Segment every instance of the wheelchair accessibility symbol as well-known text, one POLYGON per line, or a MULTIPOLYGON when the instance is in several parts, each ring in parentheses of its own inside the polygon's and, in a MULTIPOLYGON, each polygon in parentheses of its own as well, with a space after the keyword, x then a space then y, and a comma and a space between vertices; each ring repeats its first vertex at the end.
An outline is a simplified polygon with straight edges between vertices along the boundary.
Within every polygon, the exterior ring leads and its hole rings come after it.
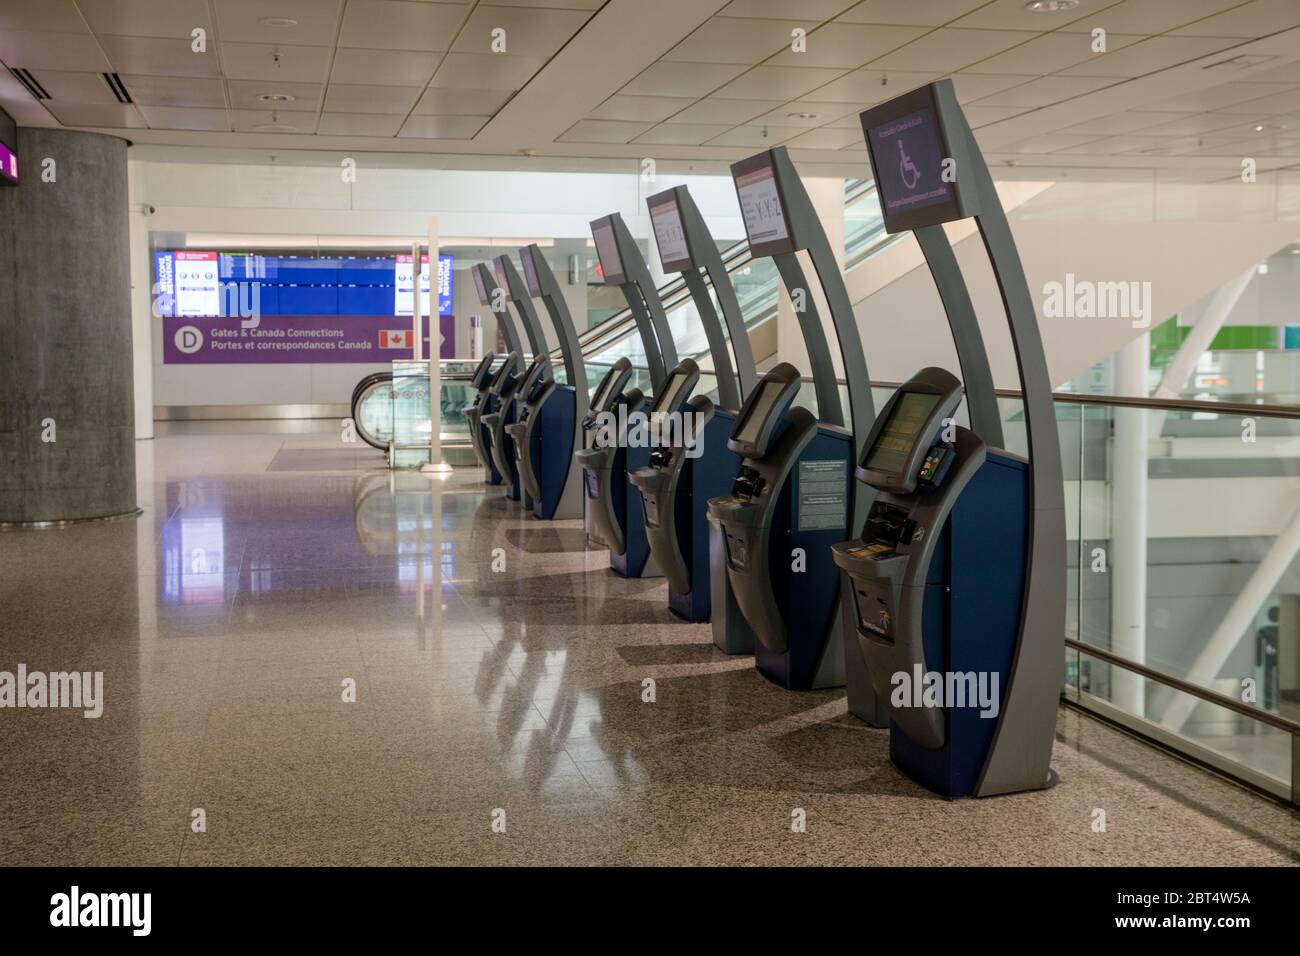
POLYGON ((904 185, 909 190, 914 189, 919 181, 920 177, 920 173, 904 149, 903 143, 900 139, 898 142, 900 154, 900 171, 904 185))

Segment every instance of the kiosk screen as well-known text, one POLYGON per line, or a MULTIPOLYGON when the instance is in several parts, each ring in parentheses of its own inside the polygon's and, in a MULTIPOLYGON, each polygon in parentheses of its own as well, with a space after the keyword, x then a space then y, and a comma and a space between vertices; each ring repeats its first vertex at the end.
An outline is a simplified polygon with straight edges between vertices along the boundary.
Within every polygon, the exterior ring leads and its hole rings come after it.
POLYGON ((769 165, 764 165, 736 177, 736 185, 743 218, 749 242, 754 245, 788 239, 789 234, 776 182, 773 168, 769 165))
POLYGON ((895 404, 868 455, 865 464, 868 469, 889 474, 900 474, 928 419, 942 396, 935 394, 906 391, 895 404))
POLYGON ((763 425, 771 412, 784 387, 784 383, 768 381, 762 384, 758 394, 754 399, 747 413, 732 437, 735 441, 748 444, 755 443, 762 430, 763 425))
POLYGON ((680 401, 680 395, 687 378, 685 374, 678 373, 671 376, 654 405, 652 412, 670 412, 675 410, 677 405, 680 401))
POLYGON ((477 389, 482 389, 487 382, 489 377, 492 362, 494 357, 491 353, 481 360, 472 377, 471 382, 471 386, 477 389))
POLYGON ((624 280, 625 274, 612 224, 607 220, 602 220, 592 229, 602 273, 607 284, 621 284, 624 280))
POLYGON ((599 384, 595 396, 592 401, 591 408, 596 411, 606 410, 609 402, 612 397, 609 393, 611 392, 616 378, 616 369, 611 368, 606 374, 599 384))
POLYGON ((692 264, 680 211, 675 200, 670 198, 661 203, 650 206, 649 211, 663 269, 667 272, 690 268, 692 264))

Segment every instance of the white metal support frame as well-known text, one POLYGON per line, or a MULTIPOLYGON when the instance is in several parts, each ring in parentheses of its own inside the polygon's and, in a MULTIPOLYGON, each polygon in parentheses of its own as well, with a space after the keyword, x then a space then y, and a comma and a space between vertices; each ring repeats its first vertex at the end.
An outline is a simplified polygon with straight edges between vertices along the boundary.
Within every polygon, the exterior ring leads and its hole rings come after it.
MULTIPOLYGON (((441 450, 441 417, 440 396, 441 392, 440 369, 441 350, 440 317, 436 312, 439 286, 439 258, 440 242, 438 217, 430 216, 428 222, 428 248, 430 275, 430 323, 428 366, 430 414, 430 434, 429 461, 421 467, 421 472, 433 478, 445 478, 452 470, 450 465, 443 461, 441 450)), ((417 331, 417 343, 420 337, 417 331)))

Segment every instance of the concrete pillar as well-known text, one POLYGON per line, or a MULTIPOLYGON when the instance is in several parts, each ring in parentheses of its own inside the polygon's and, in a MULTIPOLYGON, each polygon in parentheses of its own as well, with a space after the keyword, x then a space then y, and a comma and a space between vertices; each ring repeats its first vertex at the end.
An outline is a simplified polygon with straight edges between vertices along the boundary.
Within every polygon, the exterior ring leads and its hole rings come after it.
POLYGON ((136 441, 149 440, 154 438, 153 347, 153 302, 152 253, 149 243, 148 217, 143 196, 144 165, 131 161, 128 165, 129 187, 129 209, 132 333, 136 441))
POLYGON ((114 516, 136 512, 133 364, 128 212, 127 142, 100 134, 28 127, 19 129, 18 152, 22 183, 16 187, 0 187, 0 351, 0 522, 42 522, 114 516))

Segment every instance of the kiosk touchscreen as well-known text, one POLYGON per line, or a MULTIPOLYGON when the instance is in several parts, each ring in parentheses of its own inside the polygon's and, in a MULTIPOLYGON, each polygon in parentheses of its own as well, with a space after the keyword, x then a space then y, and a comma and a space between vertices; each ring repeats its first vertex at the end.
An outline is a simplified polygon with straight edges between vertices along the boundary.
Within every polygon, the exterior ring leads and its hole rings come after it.
POLYGON ((519 409, 516 423, 506 426, 515 446, 517 465, 532 503, 534 516, 541 519, 574 518, 582 516, 581 471, 574 454, 581 442, 581 421, 588 408, 585 387, 580 394, 574 383, 587 381, 578 337, 565 298, 541 249, 535 244, 519 249, 524 278, 522 284, 506 256, 499 257, 499 270, 510 283, 521 309, 532 309, 531 299, 540 297, 555 330, 564 367, 565 382, 560 383, 552 373, 544 374, 522 388, 517 402, 519 409))
POLYGON ((1048 786, 1064 647, 1065 545, 1062 474, 1052 395, 1034 308, 1012 236, 988 171, 948 80, 914 90, 860 115, 888 232, 914 230, 940 294, 957 349, 963 379, 942 368, 923 368, 891 397, 872 430, 855 472, 858 481, 878 492, 857 538, 834 545, 833 557, 845 575, 844 625, 877 701, 888 706, 891 760, 905 773, 944 796, 984 796, 1048 786), (1005 450, 987 355, 965 283, 941 224, 974 216, 1002 295, 1021 381, 1029 460, 1005 450), (953 418, 964 395, 971 427, 958 426, 953 418))
POLYGON ((829 549, 865 511, 870 495, 857 492, 850 471, 875 416, 857 324, 837 261, 801 181, 784 148, 777 147, 732 165, 732 176, 753 256, 771 256, 792 299, 805 305, 797 314, 807 351, 818 414, 791 405, 802 379, 800 370, 785 362, 775 367, 747 396, 726 446, 743 459, 729 495, 710 500, 709 513, 718 523, 724 540, 726 574, 740 615, 755 637, 755 665, 766 678, 791 689, 840 686, 845 681, 845 642, 839 623, 839 579, 829 549), (822 287, 840 350, 840 364, 834 361, 808 278, 796 253, 806 251, 822 287), (837 364, 842 366, 848 394, 847 417, 837 380, 837 364))

